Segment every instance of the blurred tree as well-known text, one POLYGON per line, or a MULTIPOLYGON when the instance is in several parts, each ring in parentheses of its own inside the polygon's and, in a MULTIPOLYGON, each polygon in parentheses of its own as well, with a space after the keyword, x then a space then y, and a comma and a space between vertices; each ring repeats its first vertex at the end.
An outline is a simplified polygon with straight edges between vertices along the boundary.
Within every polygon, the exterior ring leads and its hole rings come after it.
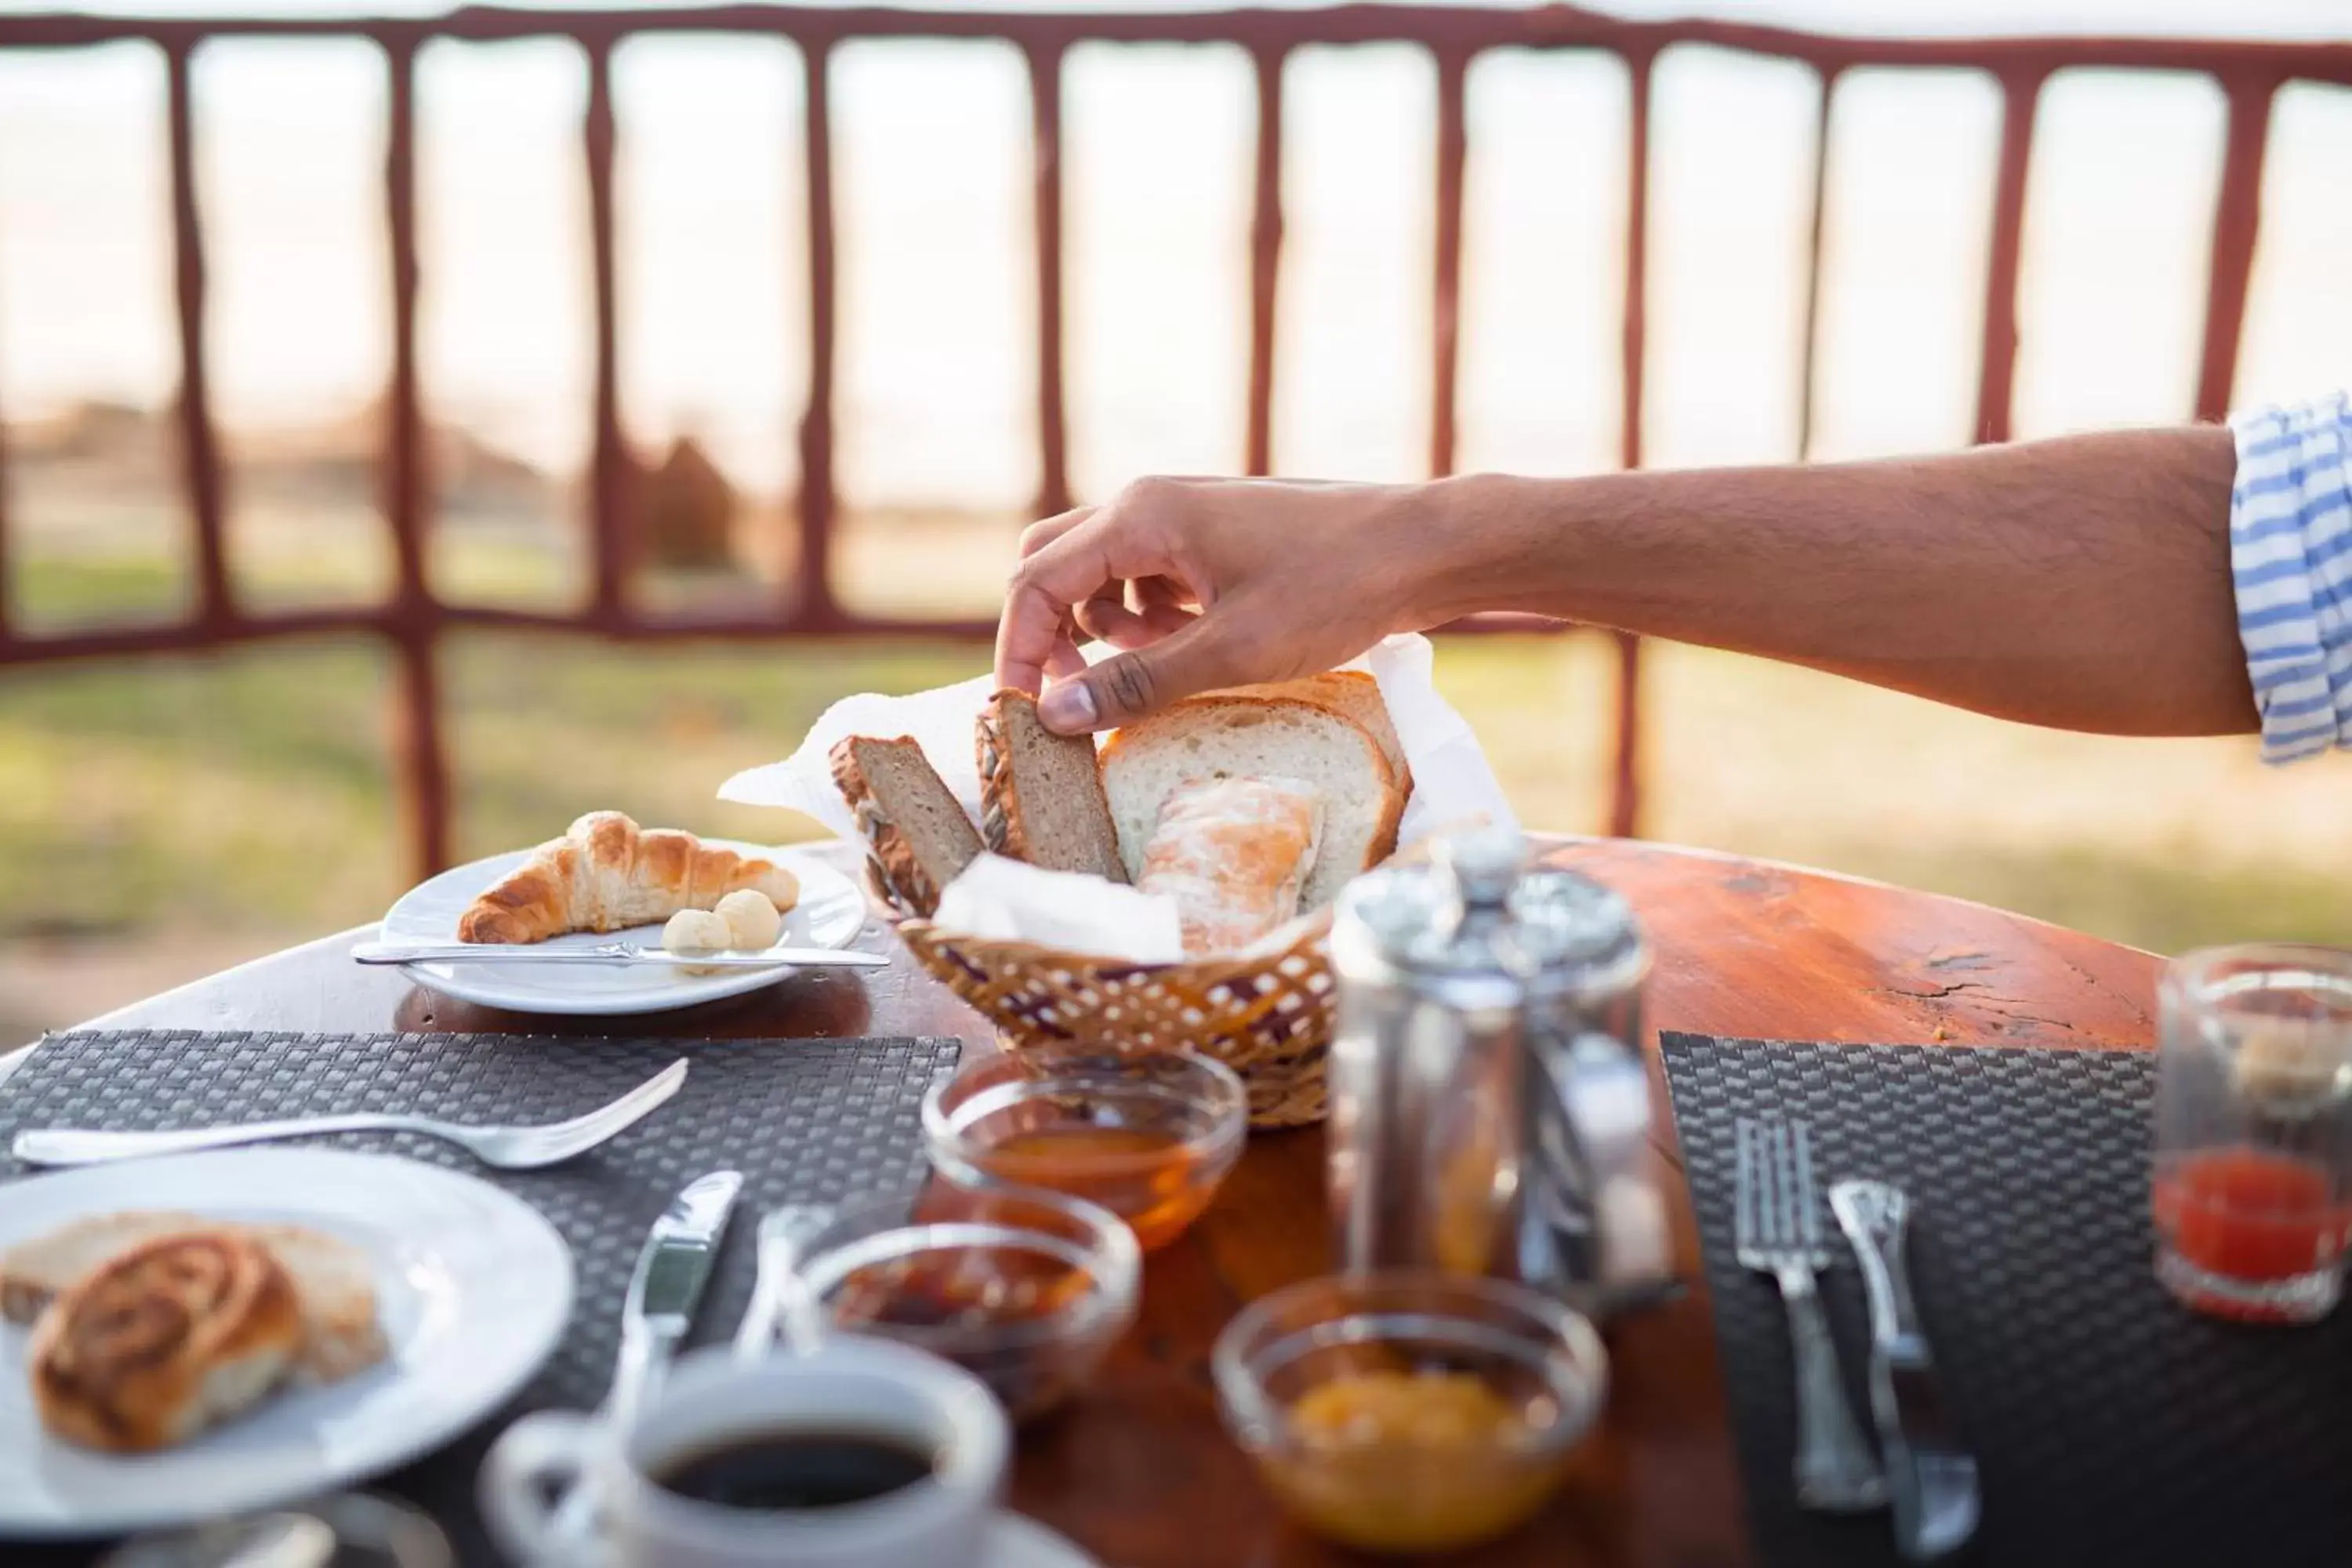
POLYGON ((675 438, 664 461, 638 478, 636 521, 643 562, 660 569, 730 570, 735 564, 733 529, 739 507, 736 491, 690 432, 675 438))

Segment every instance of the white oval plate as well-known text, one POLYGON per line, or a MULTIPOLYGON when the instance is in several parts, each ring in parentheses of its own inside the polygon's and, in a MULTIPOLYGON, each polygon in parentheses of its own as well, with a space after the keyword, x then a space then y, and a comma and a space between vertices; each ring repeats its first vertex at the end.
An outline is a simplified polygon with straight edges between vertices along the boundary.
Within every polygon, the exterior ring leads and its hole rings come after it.
POLYGON ((169 1450, 132 1457, 99 1454, 49 1436, 39 1422, 25 1373, 26 1328, 0 1324, 0 1539, 90 1536, 177 1526, 317 1493, 394 1468, 445 1443, 503 1405, 532 1376, 560 1341, 570 1315, 574 1268, 563 1239, 532 1206, 473 1176, 392 1156, 323 1150, 237 1149, 94 1166, 12 1182, 0 1203, 0 1250, 84 1217, 127 1210, 172 1208, 234 1221, 294 1224, 338 1236, 365 1249, 375 1264, 374 1287, 389 1354, 383 1363, 331 1386, 280 1391, 247 1413, 169 1450))
MULTIPOLYGON (((667 1010, 730 997, 779 983, 798 971, 788 965, 699 975, 664 966, 521 965, 472 963, 403 965, 409 978, 445 994, 483 1005, 520 1012, 563 1015, 629 1015, 667 1010)), ((801 900, 785 917, 781 944, 840 949, 854 942, 867 916, 865 896, 849 878, 813 857, 726 839, 705 839, 708 844, 770 859, 792 871, 801 883, 801 900)), ((403 895, 383 918, 382 936, 387 942, 454 942, 464 909, 535 853, 527 849, 493 856, 442 873, 403 895)), ((551 939, 538 946, 585 948, 620 940, 658 946, 660 927, 612 934, 573 933, 551 939)))

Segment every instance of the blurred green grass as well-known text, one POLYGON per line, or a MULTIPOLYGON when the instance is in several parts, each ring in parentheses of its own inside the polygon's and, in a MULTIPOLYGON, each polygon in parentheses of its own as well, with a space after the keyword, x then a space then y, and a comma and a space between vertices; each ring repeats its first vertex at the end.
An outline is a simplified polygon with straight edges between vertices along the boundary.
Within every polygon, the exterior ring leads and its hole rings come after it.
MULTIPOLYGON (((1820 675, 1703 650, 1651 647, 1644 714, 1652 837, 1814 865, 1983 900, 2165 952, 2218 940, 2275 937, 2352 943, 2352 816, 2339 809, 2351 761, 2263 770, 2249 740, 2151 742, 2063 735, 2000 723, 1820 675)), ((406 883, 410 862, 392 761, 387 664, 372 642, 282 644, 199 657, 9 670, 0 681, 0 944, 100 937, 163 951, 193 933, 263 949, 373 919, 406 883)), ((855 690, 910 691, 980 672, 984 649, 940 644, 615 647, 567 637, 459 634, 446 642, 444 670, 462 855, 537 842, 589 808, 619 807, 645 821, 781 843, 816 831, 804 818, 716 803, 715 785, 735 769, 783 756, 828 702, 855 690)), ((1529 826, 1590 832, 1602 820, 1614 647, 1600 637, 1454 640, 1441 651, 1440 683, 1478 730, 1509 794, 1529 826)), ((18 588, 55 614, 169 605, 172 574, 159 562, 36 559, 20 564, 18 588)))

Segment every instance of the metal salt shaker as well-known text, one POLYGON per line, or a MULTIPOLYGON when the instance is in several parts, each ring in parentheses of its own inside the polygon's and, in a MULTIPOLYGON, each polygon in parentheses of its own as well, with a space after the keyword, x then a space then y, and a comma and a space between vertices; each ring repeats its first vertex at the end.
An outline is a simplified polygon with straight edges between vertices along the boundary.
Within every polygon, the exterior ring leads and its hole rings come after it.
POLYGON ((1526 868, 1524 842, 1515 831, 1486 830, 1437 841, 1429 864, 1391 867, 1361 876, 1342 894, 1330 939, 1338 984, 1338 1026, 1328 1063, 1330 1181, 1339 1256, 1344 1269, 1427 1268, 1519 1279, 1591 1312, 1624 1306, 1672 1284, 1666 1209, 1645 1168, 1652 1115, 1641 1052, 1640 990, 1649 956, 1629 908, 1616 894, 1573 872, 1526 868))

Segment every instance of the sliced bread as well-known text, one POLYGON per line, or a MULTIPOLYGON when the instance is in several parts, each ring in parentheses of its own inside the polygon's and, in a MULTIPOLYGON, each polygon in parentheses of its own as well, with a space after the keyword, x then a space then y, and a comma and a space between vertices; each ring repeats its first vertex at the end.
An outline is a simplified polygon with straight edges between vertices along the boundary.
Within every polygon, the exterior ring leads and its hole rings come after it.
POLYGON ((56 1296, 112 1257, 166 1236, 226 1228, 239 1228, 268 1249, 289 1277, 299 1299, 303 1332, 293 1367, 298 1377, 322 1384, 348 1377, 385 1358, 388 1350, 378 1319, 373 1261, 364 1250, 336 1237, 293 1226, 223 1226, 218 1221, 176 1211, 124 1211, 82 1219, 0 1253, 0 1316, 29 1325, 56 1296))
POLYGON ((829 753, 835 782, 854 813, 884 896, 904 911, 927 917, 935 911, 940 891, 983 849, 981 839, 962 807, 911 737, 884 740, 853 735, 839 742, 829 753))
POLYGON ((1363 671, 1331 671, 1300 679, 1231 689, 1227 695, 1254 696, 1304 701, 1337 711, 1362 725, 1380 746, 1399 787, 1410 798, 1412 784, 1409 764, 1391 713, 1374 676, 1363 671))
POLYGON ((1316 860, 1300 892, 1300 910, 1316 910, 1330 902, 1348 880, 1393 852, 1405 798, 1378 742, 1364 727, 1329 707, 1287 699, 1219 693, 1187 700, 1112 734, 1101 752, 1101 769, 1123 857, 1132 878, 1141 873, 1143 858, 1170 795, 1187 784, 1219 778, 1297 779, 1316 786, 1323 795, 1326 822, 1316 860))
POLYGON ((173 1211, 128 1211, 91 1216, 16 1246, 0 1255, 0 1314, 19 1324, 30 1324, 56 1295, 110 1257, 159 1237, 205 1228, 214 1223, 194 1214, 173 1211))
POLYGON ((294 1369, 297 1379, 328 1384, 352 1375, 385 1359, 390 1352, 379 1319, 373 1282, 374 1262, 364 1249, 339 1237, 295 1226, 252 1226, 249 1233, 274 1255, 293 1281, 300 1304, 305 1335, 294 1369))
POLYGON ((1049 869, 1093 874, 1118 883, 1129 880, 1098 769, 1096 746, 1091 735, 1061 736, 1046 729, 1037 717, 1035 698, 1015 690, 1003 690, 993 696, 976 720, 976 753, 982 792, 981 837, 988 851, 1049 869))

